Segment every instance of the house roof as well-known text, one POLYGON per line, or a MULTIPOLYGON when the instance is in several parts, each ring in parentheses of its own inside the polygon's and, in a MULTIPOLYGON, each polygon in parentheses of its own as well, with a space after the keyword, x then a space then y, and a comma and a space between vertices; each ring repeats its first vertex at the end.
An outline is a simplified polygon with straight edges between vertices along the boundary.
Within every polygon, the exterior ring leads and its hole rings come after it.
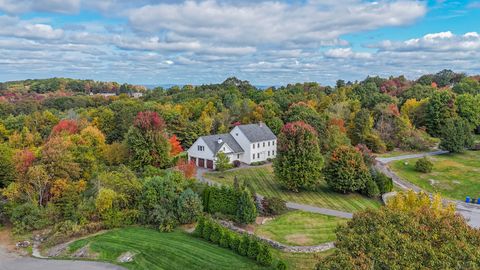
POLYGON ((238 127, 244 134, 250 142, 258 142, 270 140, 274 140, 277 138, 267 125, 261 123, 259 124, 255 124, 239 125, 238 127))
POLYGON ((234 138, 232 135, 227 133, 228 134, 218 134, 206 136, 201 137, 205 142, 211 151, 215 154, 219 151, 224 144, 226 144, 236 153, 243 153, 244 151, 243 149, 234 138), (219 138, 220 140, 221 138, 222 142, 220 145, 218 142, 219 138))

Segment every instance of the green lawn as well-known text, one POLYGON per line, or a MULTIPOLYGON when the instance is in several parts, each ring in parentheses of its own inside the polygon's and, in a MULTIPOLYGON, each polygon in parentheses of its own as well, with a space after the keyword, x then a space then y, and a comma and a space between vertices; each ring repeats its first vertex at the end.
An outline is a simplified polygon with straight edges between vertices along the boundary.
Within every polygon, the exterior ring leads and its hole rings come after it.
MULTIPOLYGON (((219 247, 203 240, 189 235, 185 232, 178 230, 171 233, 161 233, 156 230, 138 227, 132 227, 112 230, 106 233, 73 242, 69 247, 69 252, 72 253, 88 244, 91 251, 98 253, 98 260, 118 264, 129 269, 147 270, 166 269, 200 269, 204 270, 215 269, 269 269, 258 265, 254 261, 236 254, 230 250, 219 247), (115 262, 119 255, 127 251, 131 251, 137 253, 133 262, 120 264, 115 262)), ((332 254, 332 250, 319 253, 287 253, 273 249, 275 261, 279 259, 285 261, 290 269, 314 269, 319 258, 332 254)))
POLYGON ((335 230, 338 225, 346 223, 347 220, 335 217, 300 211, 291 211, 261 225, 256 228, 255 234, 264 236, 273 240, 290 245, 304 246, 317 245, 322 243, 334 241, 335 239, 335 230))
POLYGON ((233 180, 235 176, 241 181, 249 181, 258 194, 266 196, 276 196, 288 201, 344 211, 355 212, 370 208, 378 208, 380 205, 380 201, 371 199, 358 194, 349 194, 347 195, 334 192, 329 189, 325 182, 315 191, 303 191, 298 193, 285 190, 274 178, 272 166, 262 166, 224 172, 224 173, 211 172, 206 174, 206 178, 224 184, 233 185, 233 180))
POLYGON ((414 170, 415 162, 419 159, 414 159, 392 162, 390 166, 401 178, 405 179, 426 190, 432 192, 437 192, 448 198, 463 200, 468 196, 477 198, 480 197, 480 151, 470 151, 460 154, 451 154, 428 157, 434 162, 434 167, 432 173, 421 173, 414 170))
POLYGON ((151 229, 135 227, 130 228, 118 229, 107 232, 107 233, 76 241, 70 245, 69 250, 72 252, 88 244, 90 245, 90 250, 99 254, 98 260, 116 263, 115 262, 119 255, 127 251, 133 252, 137 254, 134 258, 133 262, 120 264, 129 269, 147 269, 151 270, 160 269, 200 269, 204 270, 209 269, 266 269, 258 265, 254 261, 236 254, 233 252, 189 235, 185 232, 177 231, 170 233, 161 233, 151 229))

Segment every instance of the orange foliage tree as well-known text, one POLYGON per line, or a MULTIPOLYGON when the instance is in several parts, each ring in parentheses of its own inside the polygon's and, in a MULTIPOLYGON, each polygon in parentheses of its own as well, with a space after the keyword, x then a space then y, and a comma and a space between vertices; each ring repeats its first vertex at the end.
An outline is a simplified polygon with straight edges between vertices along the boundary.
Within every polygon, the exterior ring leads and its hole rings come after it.
POLYGON ((170 152, 170 156, 176 156, 182 152, 183 152, 183 149, 176 135, 173 135, 169 140, 171 147, 170 152))

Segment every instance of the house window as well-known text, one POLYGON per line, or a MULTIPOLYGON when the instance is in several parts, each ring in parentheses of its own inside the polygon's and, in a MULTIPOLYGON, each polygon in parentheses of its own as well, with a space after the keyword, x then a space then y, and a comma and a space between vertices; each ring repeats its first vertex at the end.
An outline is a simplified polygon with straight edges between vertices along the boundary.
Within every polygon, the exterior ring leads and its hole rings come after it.
POLYGON ((260 158, 260 153, 257 153, 257 158, 260 158))
POLYGON ((255 158, 255 154, 253 154, 253 159, 252 157, 253 161, 255 158))
POLYGON ((260 143, 259 144, 258 142, 257 147, 260 148, 260 143))
POLYGON ((270 151, 268 151, 268 156, 270 156, 270 151))
POLYGON ((275 155, 275 151, 273 149, 272 151, 272 155, 275 155))
POLYGON ((240 157, 240 154, 237 154, 237 159, 241 158, 240 157))
POLYGON ((204 151, 204 146, 199 145, 197 149, 199 150, 197 151, 204 151))
POLYGON ((265 147, 265 142, 263 142, 263 147, 265 147))
POLYGON ((255 144, 253 144, 253 149, 255 149, 255 144))
POLYGON ((270 140, 268 143, 268 146, 270 146, 270 140))
POLYGON ((275 145, 275 141, 272 141, 272 145, 275 145))
POLYGON ((238 135, 238 133, 234 133, 236 134, 237 137, 238 135))

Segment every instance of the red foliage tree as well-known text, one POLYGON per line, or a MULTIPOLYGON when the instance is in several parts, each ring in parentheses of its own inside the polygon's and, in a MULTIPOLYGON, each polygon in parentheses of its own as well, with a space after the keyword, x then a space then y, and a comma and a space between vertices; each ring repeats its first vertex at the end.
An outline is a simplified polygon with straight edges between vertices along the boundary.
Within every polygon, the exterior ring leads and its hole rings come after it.
POLYGON ((14 157, 15 167, 18 173, 22 175, 26 174, 28 170, 33 164, 34 160, 35 162, 35 157, 34 153, 27 149, 25 149, 17 152, 14 157))
POLYGON ((184 151, 176 135, 173 135, 169 140, 171 147, 170 152, 170 156, 176 156, 184 151))
POLYGON ((78 123, 76 120, 64 119, 65 120, 61 120, 58 124, 54 126, 51 133, 52 135, 56 135, 62 133, 73 134, 78 133, 79 130, 78 123))
POLYGON ((192 178, 195 176, 196 172, 196 166, 194 162, 193 161, 187 162, 187 161, 183 159, 179 159, 179 160, 177 163, 176 168, 183 173, 186 178, 192 178))
POLYGON ((143 112, 139 112, 134 120, 134 126, 144 131, 159 131, 164 129, 165 127, 165 123, 163 119, 155 112, 147 111, 143 112))
POLYGON ((346 133, 345 123, 343 119, 335 118, 334 118, 330 120, 329 123, 330 126, 338 126, 340 131, 343 133, 346 133))

